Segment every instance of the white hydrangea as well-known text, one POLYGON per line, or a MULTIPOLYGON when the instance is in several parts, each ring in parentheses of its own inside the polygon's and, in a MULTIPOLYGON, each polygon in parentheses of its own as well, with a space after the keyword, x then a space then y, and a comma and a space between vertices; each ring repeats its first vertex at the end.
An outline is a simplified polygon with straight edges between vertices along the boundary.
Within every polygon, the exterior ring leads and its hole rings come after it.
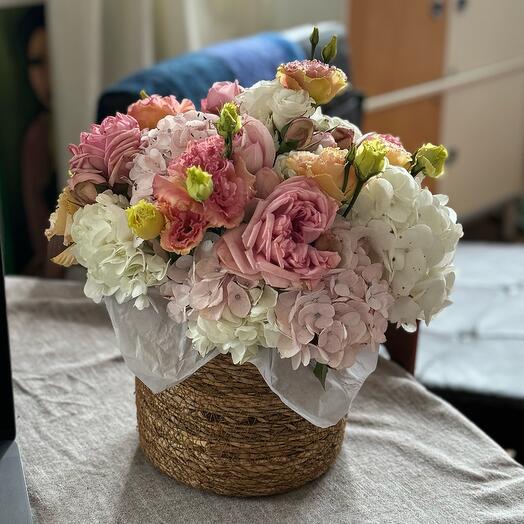
POLYGON ((262 81, 258 82, 237 96, 236 99, 240 106, 240 112, 246 113, 262 122, 268 129, 273 136, 276 129, 281 130, 285 125, 294 119, 303 116, 310 116, 313 114, 315 101, 310 96, 308 92, 304 90, 293 90, 285 88, 280 84, 278 80, 262 81))
POLYGON ((141 148, 142 152, 136 155, 133 160, 133 165, 128 176, 133 183, 131 201, 132 205, 143 199, 149 199, 152 194, 152 184, 154 176, 158 174, 165 175, 170 161, 183 153, 190 140, 200 140, 218 134, 213 123, 218 117, 213 115, 194 110, 176 115, 169 115, 158 121, 156 128, 146 129, 142 132, 141 148))
POLYGON ((274 309, 277 304, 278 292, 269 286, 264 286, 264 288, 256 287, 247 290, 251 297, 252 305, 250 312, 246 317, 240 318, 236 316, 227 308, 218 320, 207 318, 198 314, 188 322, 188 336, 193 342, 193 347, 203 356, 216 348, 222 353, 230 353, 234 364, 241 364, 247 361, 257 353, 259 347, 274 347, 280 333, 274 322, 274 309))
POLYGON ((136 308, 142 309, 150 304, 147 295, 148 287, 161 284, 165 277, 168 265, 160 256, 148 252, 140 245, 142 241, 134 236, 128 225, 125 209, 128 205, 127 198, 107 191, 98 195, 95 203, 80 209, 74 215, 71 233, 74 243, 74 253, 78 262, 87 269, 87 279, 84 290, 86 295, 97 303, 105 296, 114 296, 119 303, 134 299, 136 308))
POLYGON ((449 199, 443 195, 434 195, 427 189, 421 187, 421 179, 412 177, 405 169, 389 165, 383 174, 372 178, 365 185, 348 218, 352 224, 363 226, 374 250, 385 268, 385 275, 391 286, 395 301, 390 311, 389 320, 412 330, 417 318, 429 323, 432 317, 450 303, 448 297, 454 282, 454 269, 452 264, 457 243, 462 234, 462 226, 456 223, 458 215, 446 205, 449 199))

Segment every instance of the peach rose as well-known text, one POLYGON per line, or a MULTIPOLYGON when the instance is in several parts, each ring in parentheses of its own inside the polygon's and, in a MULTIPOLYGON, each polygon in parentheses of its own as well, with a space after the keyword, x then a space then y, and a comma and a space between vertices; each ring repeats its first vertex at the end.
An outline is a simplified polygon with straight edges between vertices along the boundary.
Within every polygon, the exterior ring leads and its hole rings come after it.
POLYGON ((277 72, 277 78, 283 87, 290 89, 297 90, 304 89, 315 100, 317 104, 325 104, 329 102, 347 86, 347 78, 344 72, 335 66, 331 66, 315 59, 311 60, 294 61, 279 65, 277 72))
POLYGON ((155 94, 139 100, 128 107, 127 114, 135 118, 139 125, 140 129, 151 129, 155 128, 159 120, 169 115, 175 115, 196 109, 194 105, 189 99, 184 99, 180 102, 172 95, 163 97, 155 94))
POLYGON ((349 171, 349 176, 345 190, 343 192, 344 178, 344 168, 346 160, 347 150, 331 147, 326 147, 318 155, 310 152, 302 151, 296 151, 289 154, 286 163, 287 168, 295 172, 296 175, 312 178, 316 181, 323 191, 340 203, 349 199, 353 192, 356 186, 356 177, 353 170, 349 171))

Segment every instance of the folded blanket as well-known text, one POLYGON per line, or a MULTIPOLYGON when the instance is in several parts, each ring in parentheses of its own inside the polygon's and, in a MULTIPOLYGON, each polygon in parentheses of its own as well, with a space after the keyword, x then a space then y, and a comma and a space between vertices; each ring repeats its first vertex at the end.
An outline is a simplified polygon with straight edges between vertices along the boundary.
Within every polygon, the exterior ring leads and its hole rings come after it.
POLYGON ((107 89, 101 96, 99 102, 97 120, 101 121, 105 116, 126 110, 128 105, 137 99, 142 89, 151 94, 169 95, 174 94, 178 99, 189 98, 199 108, 200 100, 206 96, 209 88, 214 82, 238 79, 241 85, 248 87, 260 79, 272 79, 276 69, 280 63, 304 58, 304 51, 300 46, 277 33, 265 33, 249 37, 222 43, 206 48, 200 51, 186 54, 160 63, 150 68, 132 74, 107 89))

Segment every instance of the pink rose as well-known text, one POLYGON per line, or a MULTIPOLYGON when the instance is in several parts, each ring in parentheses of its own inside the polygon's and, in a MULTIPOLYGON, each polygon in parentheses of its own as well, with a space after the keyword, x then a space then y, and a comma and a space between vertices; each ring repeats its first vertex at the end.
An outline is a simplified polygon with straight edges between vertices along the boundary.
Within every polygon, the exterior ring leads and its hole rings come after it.
POLYGON ((100 125, 93 124, 89 132, 81 132, 79 145, 70 144, 69 150, 72 154, 69 164, 69 168, 73 175, 69 180, 69 186, 72 191, 78 183, 87 181, 112 187, 119 183, 127 183, 132 158, 138 151, 140 144, 140 131, 137 121, 131 116, 118 113, 114 116, 110 116, 105 118, 100 125))
POLYGON ((242 129, 237 133, 233 141, 233 157, 236 161, 239 157, 244 160, 247 170, 254 174, 264 167, 272 167, 274 162, 276 153, 275 146, 272 136, 264 125, 258 120, 249 116, 243 118, 242 129))
POLYGON ((239 85, 238 79, 233 82, 226 81, 220 82, 215 82, 209 90, 206 98, 201 100, 201 111, 205 112, 218 114, 224 104, 233 100, 236 96, 244 91, 244 88, 239 85))
POLYGON ((168 172, 175 172, 184 173, 188 167, 197 166, 210 174, 213 181, 213 191, 210 197, 205 200, 203 204, 205 215, 211 227, 221 227, 232 228, 237 226, 242 222, 247 204, 254 195, 254 189, 255 177, 246 170, 244 161, 240 158, 233 163, 224 156, 225 146, 223 138, 219 136, 211 136, 201 141, 190 142, 186 150, 182 155, 169 165, 168 172))
POLYGON ((338 147, 341 149, 350 149, 355 142, 355 132, 353 129, 341 126, 338 126, 330 132, 338 147))
POLYGON ((337 252, 321 251, 310 245, 332 225, 338 208, 337 202, 325 194, 313 180, 303 177, 292 177, 276 187, 266 200, 259 202, 249 223, 225 234, 217 244, 217 254, 223 265, 231 272, 251 280, 263 278, 269 285, 280 288, 301 287, 302 283, 313 287, 327 271, 337 266, 340 261, 340 257, 337 252))
POLYGON ((298 150, 306 148, 311 144, 314 130, 314 122, 310 118, 304 117, 299 117, 292 121, 289 125, 283 137, 283 142, 290 144, 293 148, 298 150))
POLYGON ((169 115, 175 115, 196 109, 194 105, 189 99, 184 99, 180 102, 172 95, 162 97, 162 96, 154 94, 138 101, 132 104, 128 107, 127 114, 135 118, 141 129, 151 129, 155 128, 159 120, 169 115))

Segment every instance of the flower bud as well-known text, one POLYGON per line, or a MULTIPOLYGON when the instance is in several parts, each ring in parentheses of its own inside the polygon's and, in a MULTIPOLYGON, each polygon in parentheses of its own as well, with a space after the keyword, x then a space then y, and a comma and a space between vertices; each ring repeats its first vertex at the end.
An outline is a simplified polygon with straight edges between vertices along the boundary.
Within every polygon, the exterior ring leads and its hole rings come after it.
POLYGON ((208 173, 199 167, 193 166, 186 169, 186 189, 191 198, 199 202, 205 201, 213 193, 213 183, 212 176, 208 173))
POLYGON ((314 27, 311 34, 309 39, 311 46, 311 59, 313 59, 314 58, 315 50, 319 42, 319 32, 318 27, 314 26, 314 27))
POLYGON ((362 181, 365 181, 371 177, 380 173, 385 169, 387 149, 383 142, 379 139, 375 138, 370 140, 365 140, 357 147, 355 155, 354 162, 358 178, 362 181))
POLYGON ((163 215, 158 210, 155 205, 145 200, 140 200, 138 203, 126 209, 126 213, 129 227, 136 236, 148 241, 158 236, 163 228, 165 220, 163 215))
POLYGON ((241 129, 241 119, 238 113, 237 107, 232 101, 224 104, 220 111, 220 115, 218 120, 215 124, 218 134, 226 139, 236 134, 241 129))
POLYGON ((421 172, 426 176, 433 178, 439 178, 444 172, 444 165, 448 155, 447 149, 442 145, 436 146, 428 142, 420 147, 415 154, 415 161, 412 170, 412 174, 417 174, 421 172))
POLYGON ((337 36, 334 34, 328 44, 322 49, 322 58, 325 63, 328 64, 336 57, 337 53, 337 36))
POLYGON ((302 149, 310 143, 313 135, 314 127, 314 123, 310 118, 300 117, 295 119, 289 124, 285 130, 283 138, 283 143, 290 143, 293 147, 293 149, 302 149))

